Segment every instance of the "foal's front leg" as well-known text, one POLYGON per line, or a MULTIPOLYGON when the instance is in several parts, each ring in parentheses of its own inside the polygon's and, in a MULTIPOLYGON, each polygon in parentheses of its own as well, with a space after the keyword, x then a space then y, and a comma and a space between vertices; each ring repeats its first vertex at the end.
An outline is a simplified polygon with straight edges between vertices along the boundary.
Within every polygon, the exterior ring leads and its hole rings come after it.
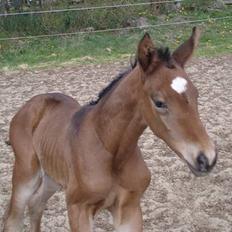
POLYGON ((68 214, 70 226, 72 232, 92 232, 93 230, 93 208, 87 204, 81 203, 80 204, 76 203, 77 204, 69 204, 67 205, 68 209, 68 214))
POLYGON ((114 222, 114 225, 117 232, 141 232, 143 231, 143 227, 142 214, 140 206, 140 194, 134 192, 132 193, 124 189, 120 189, 120 191, 117 199, 115 203, 110 210, 112 214, 114 222))

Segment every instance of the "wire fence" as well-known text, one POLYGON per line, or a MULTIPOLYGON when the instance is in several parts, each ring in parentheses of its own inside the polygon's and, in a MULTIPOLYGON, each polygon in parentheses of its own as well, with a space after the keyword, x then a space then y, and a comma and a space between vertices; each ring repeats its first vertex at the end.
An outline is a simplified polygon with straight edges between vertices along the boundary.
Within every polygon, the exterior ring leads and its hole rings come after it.
POLYGON ((142 18, 141 15, 145 13, 149 15, 148 17, 155 17, 153 10, 157 7, 163 6, 166 4, 177 4, 183 0, 159 0, 153 1, 143 0, 143 2, 132 2, 121 4, 112 1, 106 2, 102 5, 89 6, 85 6, 85 4, 79 4, 83 7, 74 8, 56 9, 37 11, 17 12, 5 14, 0 14, 0 41, 39 38, 66 36, 91 33, 114 32, 124 30, 136 29, 149 27, 148 22, 146 22, 144 26, 136 22, 137 19, 142 18))
POLYGON ((82 31, 73 32, 67 33, 45 34, 44 35, 24 36, 14 37, 0 38, 0 41, 16 40, 35 39, 52 37, 67 36, 79 35, 88 34, 98 33, 113 32, 130 30, 139 29, 145 29, 158 27, 169 26, 177 25, 192 24, 208 22, 210 22, 218 20, 232 19, 232 16, 227 16, 223 17, 214 17, 205 19, 201 19, 188 21, 184 21, 168 23, 163 23, 151 25, 135 26, 129 27, 111 28, 102 30, 82 31))
MULTIPOLYGON (((5 37, 0 37, 0 41, 6 41, 25 40, 38 39, 56 37, 65 37, 77 35, 92 34, 112 32, 117 32, 133 30, 139 30, 153 28, 174 26, 181 25, 196 24, 203 23, 212 22, 220 20, 227 20, 232 19, 232 14, 231 16, 217 17, 211 17, 200 19, 187 20, 174 22, 164 22, 155 24, 151 24, 147 23, 143 25, 129 26, 122 26, 111 28, 107 27, 106 29, 95 29, 94 27, 84 28, 76 30, 71 32, 53 33, 32 35, 5 37)), ((69 12, 88 11, 104 10, 117 9, 123 8, 144 6, 153 5, 160 4, 158 5, 169 4, 177 4, 183 2, 184 0, 162 0, 160 1, 150 1, 133 3, 121 4, 108 5, 94 6, 73 8, 59 9, 36 11, 19 12, 4 14, 0 14, 0 18, 3 17, 6 21, 9 16, 21 17, 19 16, 23 15, 29 16, 32 18, 37 15, 49 14, 69 12)))
POLYGON ((175 4, 181 1, 170 1, 162 0, 160 1, 142 2, 123 4, 107 5, 39 11, 9 13, 4 17, 0 14, 0 66, 7 67, 23 63, 34 64, 58 61, 59 62, 69 60, 93 61, 99 57, 108 59, 109 56, 116 57, 129 57, 136 50, 136 46, 134 42, 139 40, 141 35, 141 31, 149 29, 149 33, 156 39, 157 46, 168 46, 172 49, 176 48, 181 43, 182 39, 188 37, 191 26, 196 24, 200 26, 204 32, 201 41, 199 48, 200 54, 217 54, 222 51, 232 51, 232 46, 229 41, 231 33, 232 14, 228 11, 216 13, 204 13, 196 14, 191 11, 184 11, 180 8, 170 16, 164 9, 163 14, 157 14, 151 10, 156 10, 156 4, 175 4), (61 28, 61 23, 68 19, 74 20, 73 27, 65 28, 61 28), (124 19, 129 20, 134 17, 136 23, 126 25, 121 23, 124 19), (141 18, 146 20, 139 24, 141 18), (98 21, 99 14, 102 21, 98 21), (119 19, 118 15, 124 17, 119 19), (82 20, 87 21, 86 25, 82 20), (151 8, 152 3, 155 8, 151 8), (115 21, 111 21, 112 17, 115 21), (125 44, 121 42, 125 40, 125 44))
POLYGON ((157 5, 169 3, 174 4, 184 1, 182 0, 178 0, 173 1, 174 0, 170 1, 159 1, 161 2, 153 1, 148 2, 132 3, 123 4, 107 5, 100 6, 82 7, 75 8, 57 9, 52 10, 34 11, 21 12, 11 13, 4 13, 0 14, 0 17, 4 17, 22 15, 32 15, 37 14, 54 13, 58 13, 76 11, 97 10, 102 9, 111 9, 128 7, 137 6, 138 6, 157 5))

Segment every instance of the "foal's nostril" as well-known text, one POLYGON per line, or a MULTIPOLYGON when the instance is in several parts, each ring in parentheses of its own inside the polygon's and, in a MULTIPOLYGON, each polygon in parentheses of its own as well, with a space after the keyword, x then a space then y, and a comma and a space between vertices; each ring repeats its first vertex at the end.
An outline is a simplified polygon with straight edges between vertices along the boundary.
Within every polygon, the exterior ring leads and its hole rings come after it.
POLYGON ((199 171, 204 172, 208 171, 209 169, 209 163, 208 159, 203 152, 200 152, 197 158, 197 163, 199 171))

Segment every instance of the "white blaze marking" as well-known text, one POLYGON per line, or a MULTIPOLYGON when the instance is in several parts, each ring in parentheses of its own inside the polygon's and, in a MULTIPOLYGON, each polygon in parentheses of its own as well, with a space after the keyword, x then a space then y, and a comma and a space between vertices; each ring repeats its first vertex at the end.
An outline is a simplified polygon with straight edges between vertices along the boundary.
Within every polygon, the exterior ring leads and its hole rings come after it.
POLYGON ((180 94, 186 91, 187 87, 187 83, 186 79, 185 79, 182 77, 176 77, 176 78, 172 80, 172 84, 171 85, 172 89, 176 91, 176 92, 180 94))

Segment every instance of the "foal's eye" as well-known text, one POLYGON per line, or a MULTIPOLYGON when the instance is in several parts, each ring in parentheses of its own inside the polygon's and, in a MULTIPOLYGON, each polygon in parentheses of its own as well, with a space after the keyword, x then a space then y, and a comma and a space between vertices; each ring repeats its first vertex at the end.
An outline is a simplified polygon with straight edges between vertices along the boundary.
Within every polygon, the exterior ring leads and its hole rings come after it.
POLYGON ((167 107, 167 105, 163 102, 158 100, 154 102, 156 107, 162 109, 166 109, 167 107))

